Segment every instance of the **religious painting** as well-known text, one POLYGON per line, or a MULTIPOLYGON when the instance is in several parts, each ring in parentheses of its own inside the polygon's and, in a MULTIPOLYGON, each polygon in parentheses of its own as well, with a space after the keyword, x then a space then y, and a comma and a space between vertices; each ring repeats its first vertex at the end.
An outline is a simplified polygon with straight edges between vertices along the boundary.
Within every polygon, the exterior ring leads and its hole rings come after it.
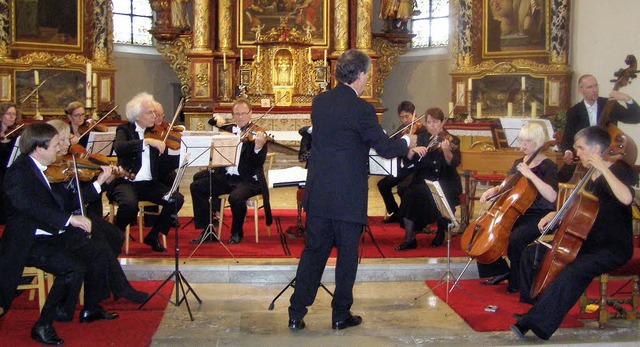
POLYGON ((45 50, 82 51, 83 26, 82 5, 80 0, 12 0, 12 46, 17 47, 45 50))
POLYGON ((549 51, 549 16, 550 0, 483 0, 483 22, 482 26, 483 40, 483 57, 526 57, 547 55, 549 51))
POLYGON ((239 46, 253 45, 259 38, 270 30, 279 27, 283 21, 290 28, 298 30, 302 35, 310 38, 314 46, 328 46, 329 1, 331 0, 238 0, 237 15, 239 26, 237 31, 239 36, 239 46))
POLYGON ((36 86, 34 72, 33 70, 15 72, 15 90, 16 100, 23 112, 28 113, 35 113, 36 110, 43 114, 64 115, 64 110, 67 104, 73 101, 81 101, 85 100, 85 92, 86 74, 80 71, 70 70, 42 69, 38 69, 40 85, 38 92, 34 92, 36 86))

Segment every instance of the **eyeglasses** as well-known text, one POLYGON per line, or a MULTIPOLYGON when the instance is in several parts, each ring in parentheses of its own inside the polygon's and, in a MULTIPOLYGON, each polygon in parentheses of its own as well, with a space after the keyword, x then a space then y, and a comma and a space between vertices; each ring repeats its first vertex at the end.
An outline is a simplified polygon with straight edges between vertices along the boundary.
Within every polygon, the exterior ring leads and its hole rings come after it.
POLYGON ((72 114, 71 117, 76 118, 82 118, 86 117, 86 114, 84 113, 80 113, 82 114, 72 114))
POLYGON ((14 112, 7 112, 5 113, 4 114, 4 115, 11 116, 15 116, 18 114, 14 112))
POLYGON ((234 113, 234 116, 242 116, 240 117, 248 115, 251 111, 247 112, 240 112, 234 113))

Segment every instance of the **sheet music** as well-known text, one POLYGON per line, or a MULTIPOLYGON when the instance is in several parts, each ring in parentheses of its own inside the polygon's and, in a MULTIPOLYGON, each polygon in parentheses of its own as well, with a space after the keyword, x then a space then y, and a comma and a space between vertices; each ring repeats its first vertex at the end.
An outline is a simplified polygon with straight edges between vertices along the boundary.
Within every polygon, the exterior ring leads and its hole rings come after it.
POLYGON ((168 201, 169 201, 172 195, 178 190, 180 182, 181 181, 185 171, 188 166, 189 158, 190 154, 186 153, 179 167, 172 185, 171 189, 163 196, 163 200, 168 201))
POLYGON ((519 133, 523 126, 531 122, 539 123, 546 131, 546 140, 544 141, 549 141, 553 139, 553 128, 551 123, 549 119, 529 118, 499 118, 501 124, 503 128, 509 147, 519 148, 520 144, 519 145, 518 137, 519 133))
POLYGON ((239 135, 218 135, 211 138, 211 144, 210 142, 211 150, 209 160, 209 167, 220 167, 237 166, 239 162, 241 148, 239 135))
POLYGON ((454 227, 459 225, 459 223, 455 216, 453 211, 447 200, 445 195, 439 182, 438 181, 434 181, 424 180, 430 190, 440 212, 442 216, 450 220, 454 223, 454 227))
POLYGON ((88 154, 102 154, 106 156, 111 156, 116 133, 114 132, 99 132, 91 131, 88 136, 89 136, 87 145, 86 150, 88 154))
POLYGON ((307 169, 297 166, 284 169, 273 169, 268 171, 268 176, 269 188, 289 186, 296 186, 300 184, 306 182, 307 173, 307 169))
POLYGON ((20 137, 19 135, 16 139, 15 143, 10 156, 7 163, 7 167, 10 167, 12 164, 20 154, 19 141, 20 143, 20 137))
POLYGON ((390 176, 397 177, 399 167, 398 158, 387 159, 380 156, 377 153, 374 149, 370 149, 369 156, 369 175, 375 175, 390 176))

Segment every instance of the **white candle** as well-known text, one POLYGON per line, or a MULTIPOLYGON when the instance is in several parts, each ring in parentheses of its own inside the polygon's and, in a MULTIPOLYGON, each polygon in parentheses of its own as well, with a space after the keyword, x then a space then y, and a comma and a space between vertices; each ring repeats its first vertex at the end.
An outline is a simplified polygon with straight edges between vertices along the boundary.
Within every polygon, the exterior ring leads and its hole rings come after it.
POLYGON ((521 78, 521 90, 523 91, 525 90, 526 82, 526 78, 527 77, 523 76, 521 78))
POLYGON ((309 47, 308 50, 308 63, 311 63, 312 61, 311 47, 309 47))
POLYGON ((477 102, 476 111, 477 109, 477 118, 481 118, 482 114, 482 102, 477 102))
POLYGON ((92 84, 91 80, 92 76, 92 68, 91 63, 87 63, 86 66, 86 79, 85 88, 86 92, 85 93, 86 97, 85 104, 86 108, 92 108, 92 84))
POLYGON ((472 80, 470 77, 468 80, 468 91, 472 91, 472 80))
POLYGON ((39 78, 39 72, 36 70, 34 70, 34 83, 37 87, 40 83, 39 78))
POLYGON ((531 105, 531 118, 537 118, 537 104, 534 102, 532 102, 531 105))
POLYGON ((97 79, 98 81, 97 73, 93 73, 92 76, 92 85, 94 88, 97 87, 97 81, 98 83, 97 79))
POLYGON ((453 102, 449 102, 449 115, 452 115, 453 113, 454 108, 454 104, 453 102))
POLYGON ((260 46, 257 46, 257 50, 256 59, 259 63, 260 60, 260 46))
POLYGON ((223 69, 227 70, 225 69, 227 69, 226 56, 226 52, 223 52, 223 69))
POLYGON ((240 49, 240 66, 244 65, 243 64, 243 49, 240 49))
POLYGON ((507 105, 507 117, 512 117, 513 109, 513 103, 509 102, 507 105))
POLYGON ((327 66, 327 51, 325 48, 324 53, 324 66, 327 66))

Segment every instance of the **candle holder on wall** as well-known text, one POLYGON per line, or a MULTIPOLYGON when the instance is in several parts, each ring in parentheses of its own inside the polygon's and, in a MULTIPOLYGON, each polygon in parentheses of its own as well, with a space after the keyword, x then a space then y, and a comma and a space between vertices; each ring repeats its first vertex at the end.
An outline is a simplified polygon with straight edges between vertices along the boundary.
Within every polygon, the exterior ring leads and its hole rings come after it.
POLYGON ((522 89, 520 93, 521 93, 521 113, 521 117, 523 118, 525 117, 526 109, 526 101, 527 91, 524 89, 522 89))
POLYGON ((471 123, 473 122, 472 113, 472 90, 470 87, 467 91, 467 117, 465 118, 464 123, 471 123))

